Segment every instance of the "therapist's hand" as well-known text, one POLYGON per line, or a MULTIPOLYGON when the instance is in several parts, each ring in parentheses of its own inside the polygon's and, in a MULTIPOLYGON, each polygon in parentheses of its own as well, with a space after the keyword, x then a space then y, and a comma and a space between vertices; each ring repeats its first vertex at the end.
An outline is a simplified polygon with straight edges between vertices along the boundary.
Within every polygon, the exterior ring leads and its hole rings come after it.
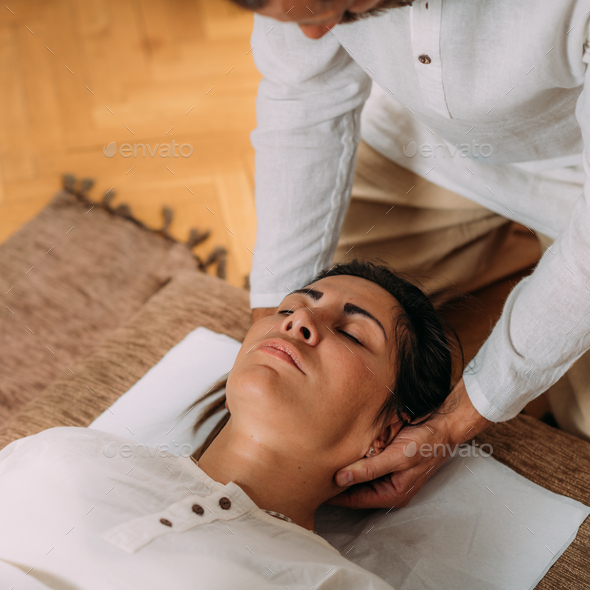
POLYGON ((352 473, 353 479, 348 485, 343 487, 343 492, 332 498, 326 503, 340 506, 359 509, 376 508, 399 508, 405 506, 424 484, 440 467, 449 455, 446 445, 450 445, 451 453, 455 446, 469 440, 492 423, 479 414, 470 401, 462 377, 447 399, 441 411, 422 426, 402 428, 389 445, 378 456, 361 459, 350 465, 341 469, 336 475, 336 483, 342 485, 339 478, 347 472, 352 473), (445 444, 445 453, 441 452, 439 447, 435 457, 433 450, 436 444, 445 444))
POLYGON ((275 307, 273 308, 256 308, 252 310, 252 324, 253 324, 260 319, 267 316, 275 314, 277 308, 275 307))

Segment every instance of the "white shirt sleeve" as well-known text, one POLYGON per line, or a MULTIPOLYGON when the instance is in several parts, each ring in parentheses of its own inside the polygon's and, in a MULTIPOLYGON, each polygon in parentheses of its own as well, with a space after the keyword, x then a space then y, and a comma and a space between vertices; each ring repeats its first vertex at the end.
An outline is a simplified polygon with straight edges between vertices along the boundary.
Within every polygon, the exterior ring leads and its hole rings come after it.
POLYGON ((276 307, 291 290, 302 287, 320 270, 330 265, 350 198, 356 153, 360 135, 360 114, 371 89, 371 79, 351 57, 331 32, 316 40, 306 38, 295 23, 283 23, 255 14, 251 42, 255 64, 263 76, 256 101, 257 126, 250 136, 255 150, 255 190, 257 221, 257 236, 250 279, 251 286, 250 301, 252 307, 276 307))
POLYGON ((19 451, 25 449, 29 441, 30 437, 27 437, 19 439, 13 441, 0 450, 0 475, 4 467, 9 463, 9 459, 18 448, 19 451))
POLYGON ((508 297, 499 320, 485 343, 463 374, 467 392, 476 409, 489 420, 502 421, 512 418, 530 401, 545 391, 558 380, 581 355, 590 349, 590 90, 590 55, 587 23, 581 23, 568 42, 572 57, 571 68, 584 68, 584 86, 576 104, 576 118, 580 126, 584 142, 583 164, 586 175, 583 191, 575 203, 571 216, 565 228, 551 247, 546 250, 533 273, 519 282, 508 297))

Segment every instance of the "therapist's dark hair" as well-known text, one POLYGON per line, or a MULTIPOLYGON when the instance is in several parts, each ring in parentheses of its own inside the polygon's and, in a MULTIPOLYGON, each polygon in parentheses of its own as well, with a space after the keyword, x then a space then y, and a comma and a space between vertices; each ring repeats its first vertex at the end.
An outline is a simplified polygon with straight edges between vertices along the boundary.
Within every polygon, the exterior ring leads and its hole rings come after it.
MULTIPOLYGON (((447 325, 457 344, 461 360, 461 371, 464 366, 464 355, 457 333, 436 311, 431 299, 418 287, 385 265, 356 260, 335 265, 328 270, 321 271, 310 284, 331 276, 355 276, 375 283, 390 293, 400 305, 393 305, 391 311, 393 318, 393 341, 397 347, 394 361, 395 377, 390 386, 391 392, 375 417, 373 427, 379 425, 383 429, 396 414, 404 426, 424 424, 441 406, 453 389, 453 355, 456 349, 451 346, 442 325, 447 325)), ((226 398, 224 393, 207 406, 192 428, 194 433, 212 416, 222 410, 226 413, 194 455, 197 461, 229 420, 229 413, 225 407, 226 398)), ((225 389, 226 379, 222 379, 188 408, 187 413, 204 400, 225 389)))
POLYGON ((264 7, 268 4, 269 0, 232 0, 233 3, 250 10, 257 10, 264 7))
MULTIPOLYGON (((233 3, 250 10, 257 10, 264 7, 269 4, 270 0, 232 0, 233 3)), ((328 3, 332 0, 321 0, 323 2, 328 3)))
MULTIPOLYGON (((345 11, 341 22, 353 22, 363 17, 382 14, 386 10, 390 8, 397 8, 407 6, 411 6, 414 0, 385 0, 378 5, 378 6, 363 13, 353 13, 349 11, 345 11)), ((230 0, 235 4, 243 8, 254 11, 263 8, 269 4, 271 0, 230 0)), ((322 2, 328 4, 333 0, 319 0, 322 2)))

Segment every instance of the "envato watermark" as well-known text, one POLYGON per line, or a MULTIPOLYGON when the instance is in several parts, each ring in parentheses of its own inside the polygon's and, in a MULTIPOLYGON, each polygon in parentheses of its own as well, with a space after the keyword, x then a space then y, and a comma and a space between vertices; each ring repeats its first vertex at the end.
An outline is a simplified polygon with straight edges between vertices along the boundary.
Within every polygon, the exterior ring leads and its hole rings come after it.
POLYGON ((118 455, 123 458, 154 458, 158 456, 163 458, 173 456, 189 457, 193 454, 195 450, 192 445, 185 443, 179 445, 174 440, 172 444, 158 444, 153 446, 144 444, 126 443, 120 444, 114 441, 112 441, 104 447, 103 452, 104 456, 108 458, 113 458, 118 455))
POLYGON ((417 146, 416 142, 411 142, 403 147, 403 152, 406 157, 414 157, 418 152, 423 158, 440 157, 454 157, 457 155, 463 158, 488 158, 492 156, 493 152, 493 148, 490 144, 466 143, 450 145, 443 143, 432 144, 430 143, 424 143, 417 146))
POLYGON ((103 154, 108 158, 114 157, 118 152, 123 158, 138 157, 138 152, 144 159, 148 154, 152 159, 157 155, 162 158, 176 158, 180 157, 187 158, 193 154, 193 148, 191 144, 186 143, 178 144, 173 140, 171 145, 168 143, 158 144, 157 142, 153 148, 149 144, 140 143, 134 144, 122 143, 117 151, 117 145, 114 141, 103 147, 103 154), (175 151, 178 147, 178 153, 175 151))
POLYGON ((404 455, 408 457, 412 457, 419 453, 422 457, 427 458, 440 456, 445 457, 453 457, 457 455, 461 457, 490 457, 493 452, 492 445, 486 443, 480 446, 476 445, 475 443, 471 444, 465 443, 457 445, 443 444, 441 443, 432 445, 430 444, 423 444, 419 446, 413 441, 404 448, 404 455))

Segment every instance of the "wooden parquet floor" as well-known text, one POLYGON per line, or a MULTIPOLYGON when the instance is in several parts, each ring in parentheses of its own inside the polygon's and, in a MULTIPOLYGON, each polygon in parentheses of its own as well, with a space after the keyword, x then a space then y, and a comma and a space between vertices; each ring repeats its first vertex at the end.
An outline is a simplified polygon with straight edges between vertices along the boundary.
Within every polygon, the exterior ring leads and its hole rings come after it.
POLYGON ((216 244, 228 248, 227 279, 239 287, 250 270, 256 229, 253 189, 254 154, 248 137, 255 124, 255 97, 260 76, 249 53, 252 15, 223 0, 13 0, 0 10, 0 243, 43 208, 59 188, 62 173, 95 178, 97 182, 90 195, 95 201, 113 186, 117 194, 112 204, 127 202, 136 216, 151 227, 162 227, 161 205, 168 205, 175 211, 171 234, 185 242, 191 226, 212 230, 212 236, 194 251, 206 256, 216 244), (102 149, 116 141, 117 154, 107 158, 102 149), (176 156, 161 151, 164 144, 174 143, 176 156), (121 145, 145 144, 127 155, 121 145))

